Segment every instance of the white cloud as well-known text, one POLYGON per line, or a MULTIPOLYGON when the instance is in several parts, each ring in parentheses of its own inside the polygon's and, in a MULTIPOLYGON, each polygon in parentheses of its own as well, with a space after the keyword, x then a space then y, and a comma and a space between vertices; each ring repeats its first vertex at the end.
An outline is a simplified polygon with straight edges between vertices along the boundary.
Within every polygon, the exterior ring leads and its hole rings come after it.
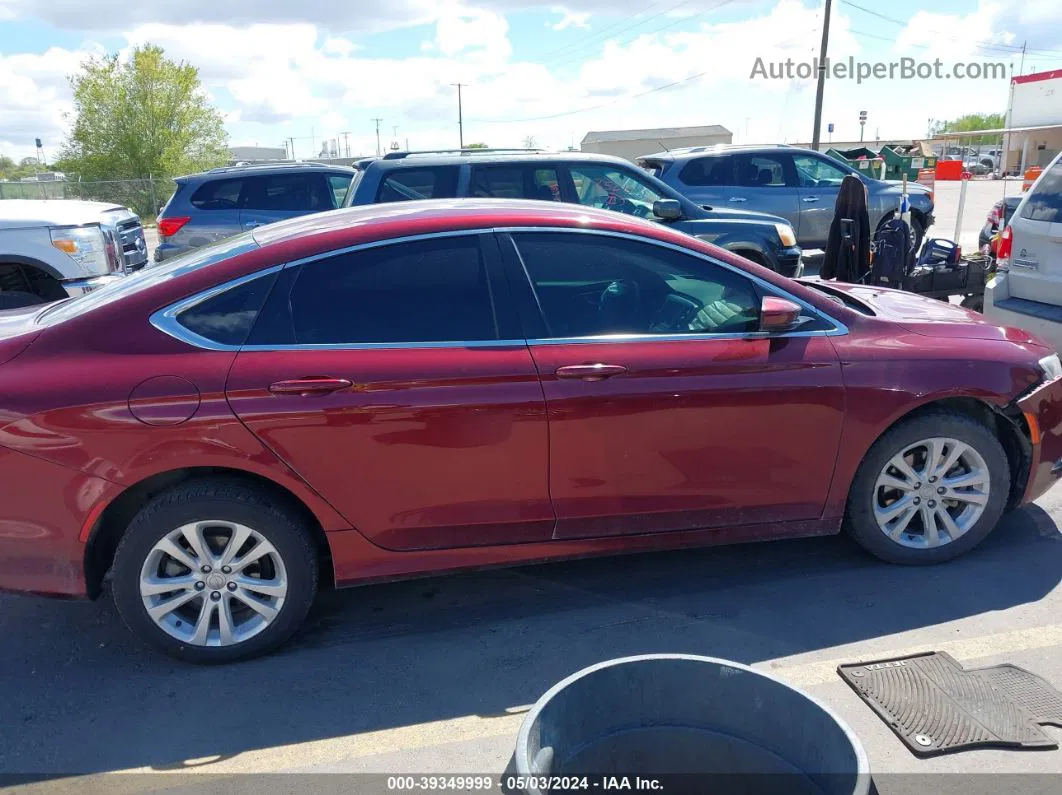
POLYGON ((549 11, 562 17, 553 24, 546 23, 553 31, 561 31, 569 28, 590 29, 588 22, 591 15, 589 12, 576 12, 562 6, 552 6, 549 11))
POLYGON ((348 56, 353 52, 360 47, 348 39, 340 37, 328 37, 325 41, 322 49, 325 53, 335 55, 344 56, 348 56))
POLYGON ((435 45, 437 50, 447 57, 463 54, 470 58, 474 54, 493 59, 504 59, 511 54, 512 48, 508 38, 508 23, 504 17, 489 11, 457 7, 451 7, 436 23, 435 45))

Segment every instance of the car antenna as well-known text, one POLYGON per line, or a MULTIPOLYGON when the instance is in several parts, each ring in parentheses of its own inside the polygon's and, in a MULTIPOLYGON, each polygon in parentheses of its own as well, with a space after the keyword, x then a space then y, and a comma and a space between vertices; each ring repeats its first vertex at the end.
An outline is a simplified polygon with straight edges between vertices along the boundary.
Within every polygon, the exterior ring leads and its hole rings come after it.
POLYGON ((663 144, 663 143, 658 140, 658 145, 660 145, 665 152, 670 152, 670 149, 663 144))

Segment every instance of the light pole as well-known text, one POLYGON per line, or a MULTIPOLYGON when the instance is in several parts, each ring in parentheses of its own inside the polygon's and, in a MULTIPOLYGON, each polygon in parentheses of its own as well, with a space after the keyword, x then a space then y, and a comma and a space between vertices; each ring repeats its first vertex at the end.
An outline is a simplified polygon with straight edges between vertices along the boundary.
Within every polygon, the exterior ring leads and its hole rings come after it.
POLYGON ((859 113, 860 135, 860 143, 864 142, 864 132, 865 126, 867 119, 867 111, 861 110, 859 113))
POLYGON ((381 156, 380 129, 380 123, 382 122, 382 118, 374 118, 375 123, 376 127, 376 139, 377 143, 376 150, 377 157, 381 156))
POLYGON ((459 115, 458 119, 459 127, 459 148, 464 150, 463 137, 463 120, 462 97, 462 87, 467 85, 459 82, 451 85, 457 86, 458 109, 459 115))

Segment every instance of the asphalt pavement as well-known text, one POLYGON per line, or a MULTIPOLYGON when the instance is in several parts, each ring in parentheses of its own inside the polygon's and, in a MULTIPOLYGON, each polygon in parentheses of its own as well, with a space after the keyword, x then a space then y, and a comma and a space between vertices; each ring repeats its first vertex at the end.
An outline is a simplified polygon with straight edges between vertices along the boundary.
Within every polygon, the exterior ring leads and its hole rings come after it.
MULTIPOLYGON (((1001 780, 991 791, 1054 792, 1062 770, 1062 751, 981 750, 917 760, 836 675, 837 664, 927 650, 947 651, 968 667, 1010 662, 1038 673, 1062 689, 1062 487, 1009 516, 980 548, 953 563, 931 568, 894 567, 870 559, 843 536, 540 565, 370 586, 322 595, 306 630, 277 655, 237 665, 203 668, 176 663, 144 647, 122 627, 109 599, 89 603, 0 596, 0 694, 0 774, 31 774, 44 779, 25 792, 135 792, 193 786, 212 792, 227 773, 502 773, 509 759, 523 711, 553 684, 586 665, 621 656, 659 652, 706 654, 755 665, 811 692, 841 713, 865 744, 881 795, 912 792, 979 792, 964 774, 1026 774, 1001 780), (152 775, 114 777, 112 771, 152 775)), ((1046 731, 1062 741, 1062 728, 1046 731)))

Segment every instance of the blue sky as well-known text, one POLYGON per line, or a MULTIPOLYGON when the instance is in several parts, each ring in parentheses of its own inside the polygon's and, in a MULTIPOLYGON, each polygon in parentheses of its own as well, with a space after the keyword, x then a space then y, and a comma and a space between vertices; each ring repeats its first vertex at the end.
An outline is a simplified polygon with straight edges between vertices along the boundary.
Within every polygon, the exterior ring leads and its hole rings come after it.
MULTIPOLYGON (((542 5, 525 0, 361 0, 340 4, 293 4, 288 0, 189 0, 132 5, 125 0, 0 0, 0 152, 16 157, 32 154, 32 137, 41 136, 53 152, 63 139, 70 99, 66 78, 90 53, 117 52, 148 41, 199 67, 206 90, 225 115, 232 144, 278 145, 293 136, 298 157, 316 156, 323 139, 346 136, 353 154, 371 154, 376 148, 373 118, 380 117, 384 146, 394 138, 417 149, 457 145, 455 81, 464 83, 465 141, 517 146, 530 137, 541 146, 565 147, 591 130, 723 123, 739 142, 807 141, 811 133, 814 81, 752 78, 755 61, 810 61, 818 52, 823 10, 820 0, 581 0, 542 5)), ((942 60, 946 72, 956 63, 999 63, 1017 72, 1022 42, 1029 44, 1024 70, 1062 68, 1062 7, 1056 0, 1030 0, 1017 7, 992 0, 950 0, 926 10, 922 3, 898 0, 885 5, 867 0, 834 0, 830 57, 875 62, 942 60)), ((867 138, 923 135, 930 119, 1006 109, 1009 79, 1002 75, 990 79, 832 80, 827 83, 824 122, 834 122, 838 140, 859 138, 858 110, 868 110, 867 138)))

